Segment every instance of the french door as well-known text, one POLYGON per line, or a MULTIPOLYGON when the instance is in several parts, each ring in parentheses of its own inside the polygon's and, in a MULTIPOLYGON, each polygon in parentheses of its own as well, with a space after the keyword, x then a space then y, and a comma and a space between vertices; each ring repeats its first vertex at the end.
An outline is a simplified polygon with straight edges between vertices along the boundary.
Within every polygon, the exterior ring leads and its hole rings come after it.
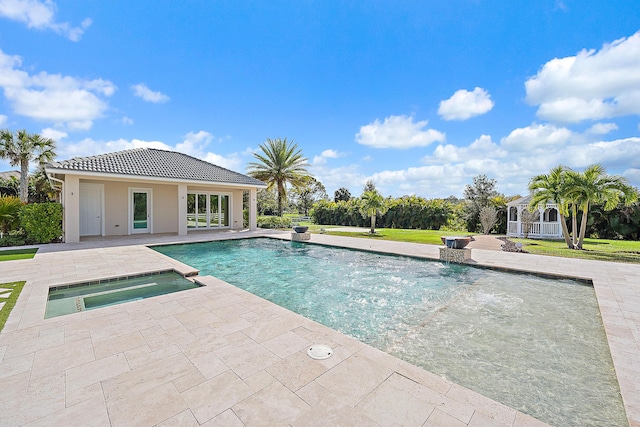
POLYGON ((129 234, 146 233, 152 233, 152 189, 147 189, 129 188, 129 234))
POLYGON ((198 192, 196 193, 188 193, 187 198, 187 214, 188 228, 197 229, 226 228, 230 226, 230 194, 206 192, 198 192))

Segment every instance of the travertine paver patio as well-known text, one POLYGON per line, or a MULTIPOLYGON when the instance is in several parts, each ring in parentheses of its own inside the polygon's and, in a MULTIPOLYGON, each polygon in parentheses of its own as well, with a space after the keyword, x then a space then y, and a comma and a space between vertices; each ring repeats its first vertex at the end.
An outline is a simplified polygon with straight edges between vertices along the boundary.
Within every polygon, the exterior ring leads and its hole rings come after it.
MULTIPOLYGON (((295 426, 328 425, 522 426, 546 425, 528 416, 211 277, 201 278, 206 287, 52 319, 43 320, 48 286, 173 268, 185 274, 193 269, 140 245, 145 242, 193 241, 265 235, 265 231, 241 233, 194 233, 185 240, 176 236, 148 236, 144 239, 109 239, 72 245, 51 245, 41 249, 34 259, 0 263, 0 283, 18 280, 28 281, 0 337, 0 425, 209 425, 236 426, 289 425, 295 426), (323 361, 311 360, 304 350, 316 342, 333 346, 335 355, 323 361)), ((640 349, 640 266, 590 262, 488 251, 474 250, 472 257, 478 264, 593 278, 631 426, 640 426, 640 349)), ((312 242, 432 258, 439 256, 435 246, 313 235, 312 242)), ((288 238, 288 233, 271 233, 273 237, 288 238)))

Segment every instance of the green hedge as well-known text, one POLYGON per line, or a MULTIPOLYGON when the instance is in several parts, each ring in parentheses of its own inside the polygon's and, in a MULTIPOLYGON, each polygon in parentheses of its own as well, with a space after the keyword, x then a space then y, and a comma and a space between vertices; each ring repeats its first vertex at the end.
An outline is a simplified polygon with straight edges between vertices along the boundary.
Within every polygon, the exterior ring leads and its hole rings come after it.
MULTIPOLYGON (((389 209, 385 214, 376 218, 376 227, 408 229, 432 229, 436 230, 449 223, 454 218, 454 207, 450 202, 440 199, 429 200, 415 196, 408 196, 396 199, 387 199, 389 209)), ((316 224, 353 226, 366 227, 370 226, 370 218, 363 218, 359 210, 360 199, 352 199, 348 201, 333 202, 329 201, 319 201, 312 211, 312 216, 316 224)))
POLYGON ((257 219, 257 226, 260 228, 276 229, 281 228, 292 228, 292 222, 291 218, 275 216, 259 216, 257 219))
POLYGON ((62 205, 58 203, 33 203, 22 206, 19 214, 20 220, 20 224, 26 235, 28 240, 37 243, 48 243, 61 240, 62 232, 62 222, 63 216, 62 205))

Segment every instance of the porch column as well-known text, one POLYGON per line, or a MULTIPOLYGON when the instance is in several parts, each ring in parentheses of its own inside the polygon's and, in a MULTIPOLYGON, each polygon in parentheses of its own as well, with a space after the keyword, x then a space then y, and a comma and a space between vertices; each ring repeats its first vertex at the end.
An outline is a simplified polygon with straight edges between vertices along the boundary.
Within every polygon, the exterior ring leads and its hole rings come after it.
POLYGON ((65 243, 77 243, 80 241, 79 230, 79 177, 72 175, 66 175, 65 180, 63 200, 64 208, 64 225, 65 232, 64 239, 65 243))
POLYGON ((544 217, 545 207, 541 207, 540 209, 539 207, 539 217, 540 227, 540 231, 539 233, 541 238, 543 237, 544 233, 543 229, 544 217))
POLYGON ((178 187, 178 235, 183 236, 187 235, 187 184, 179 184, 178 187))
POLYGON ((522 212, 523 208, 522 205, 518 205, 517 208, 517 236, 519 237, 523 236, 522 223, 522 212))
POLYGON ((257 230, 257 189, 252 187, 249 191, 249 230, 257 230))

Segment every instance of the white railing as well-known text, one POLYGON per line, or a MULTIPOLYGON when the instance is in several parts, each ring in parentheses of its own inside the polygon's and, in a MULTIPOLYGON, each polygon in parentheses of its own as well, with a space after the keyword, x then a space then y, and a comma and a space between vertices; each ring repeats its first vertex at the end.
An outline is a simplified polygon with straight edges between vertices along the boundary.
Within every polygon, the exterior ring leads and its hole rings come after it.
POLYGON ((558 223, 543 223, 542 235, 545 236, 558 236, 560 233, 560 224, 558 223))
MULTIPOLYGON (((536 222, 529 225, 529 232, 526 234, 530 237, 552 237, 556 238, 560 236, 560 223, 544 223, 536 222)), ((511 236, 524 236, 525 235, 524 231, 525 225, 516 221, 509 221, 508 223, 507 234, 511 236)))

